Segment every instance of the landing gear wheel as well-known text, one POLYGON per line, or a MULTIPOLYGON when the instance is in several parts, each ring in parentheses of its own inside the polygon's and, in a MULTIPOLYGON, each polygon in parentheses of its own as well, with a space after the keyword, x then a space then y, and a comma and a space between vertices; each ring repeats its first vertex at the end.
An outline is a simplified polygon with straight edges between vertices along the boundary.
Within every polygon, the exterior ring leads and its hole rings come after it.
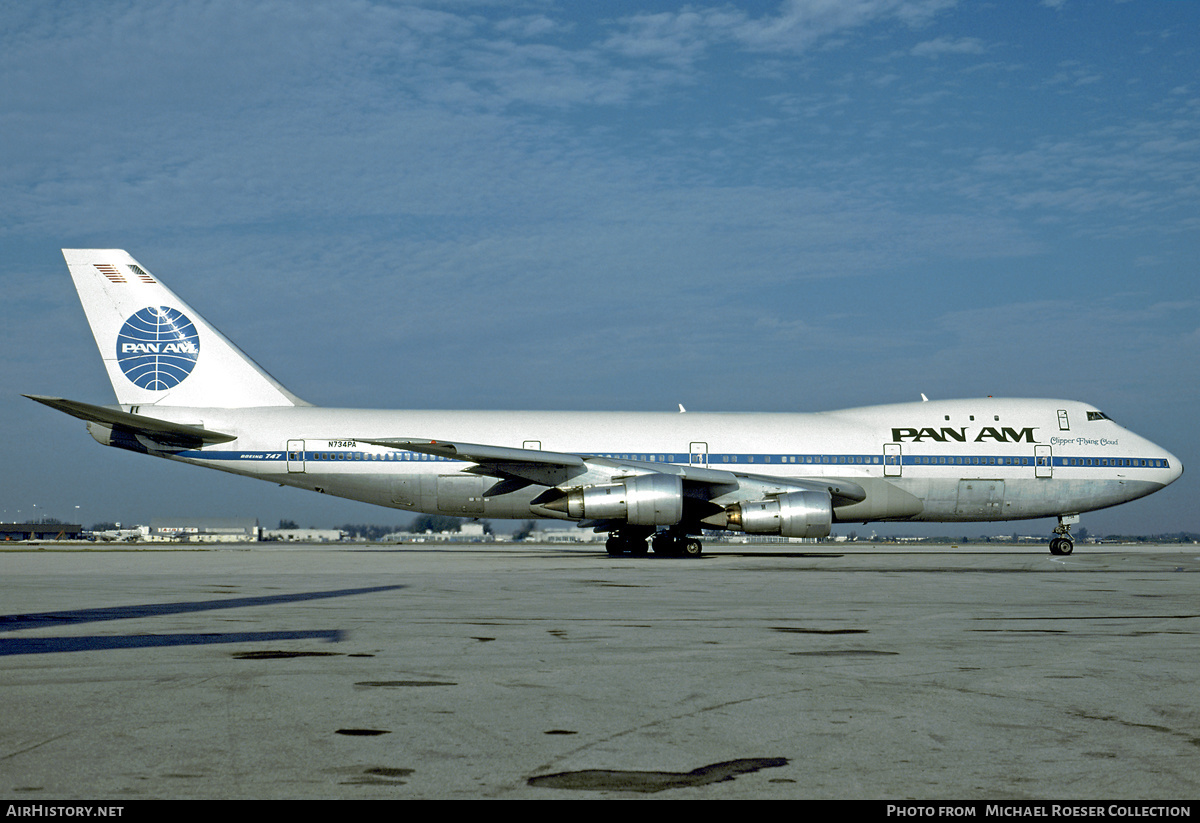
POLYGON ((1070 535, 1070 529, 1072 525, 1079 522, 1079 515, 1059 515, 1058 524, 1053 530, 1056 536, 1050 540, 1049 549, 1052 555, 1070 555, 1073 550, 1073 541, 1070 535))
POLYGON ((1073 541, 1065 537, 1055 537, 1050 541, 1049 548, 1052 555, 1070 555, 1073 550, 1073 541))
POLYGON ((617 556, 628 554, 635 556, 644 556, 649 550, 645 533, 636 533, 632 535, 613 532, 607 540, 605 545, 607 553, 612 556, 617 556))
POLYGON ((681 552, 678 539, 666 532, 660 532, 652 538, 652 547, 655 554, 665 556, 678 556, 681 552))
POLYGON ((655 534, 651 541, 654 553, 666 557, 698 557, 702 551, 702 543, 697 539, 689 538, 685 531, 665 530, 655 534))

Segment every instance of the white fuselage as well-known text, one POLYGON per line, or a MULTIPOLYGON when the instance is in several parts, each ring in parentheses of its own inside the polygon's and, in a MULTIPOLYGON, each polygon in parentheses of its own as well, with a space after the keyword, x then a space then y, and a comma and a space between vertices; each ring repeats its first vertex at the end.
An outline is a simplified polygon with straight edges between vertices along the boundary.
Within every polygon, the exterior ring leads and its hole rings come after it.
POLYGON ((497 479, 469 472, 474 463, 362 442, 388 438, 427 438, 636 461, 650 471, 654 465, 703 467, 761 478, 840 478, 856 483, 869 491, 866 501, 835 508, 834 520, 993 521, 1075 514, 1116 505, 1154 492, 1181 476, 1181 462, 1159 446, 1117 425, 1086 404, 1072 401, 983 398, 890 405, 811 414, 413 411, 351 410, 311 407, 227 408, 153 408, 154 417, 237 435, 233 442, 163 455, 195 464, 390 507, 472 517, 527 518, 547 515, 529 502, 546 488, 537 485, 489 496, 497 479))

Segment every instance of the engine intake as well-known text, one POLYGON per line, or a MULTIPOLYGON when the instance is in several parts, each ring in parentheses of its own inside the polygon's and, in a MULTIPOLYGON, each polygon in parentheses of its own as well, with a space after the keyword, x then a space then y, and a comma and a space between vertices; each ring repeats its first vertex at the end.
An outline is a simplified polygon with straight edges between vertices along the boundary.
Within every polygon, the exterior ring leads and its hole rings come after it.
POLYGON ((675 475, 659 474, 648 474, 629 478, 611 485, 600 485, 568 490, 564 499, 545 504, 547 508, 564 511, 571 517, 579 519, 622 520, 633 525, 675 525, 682 519, 683 499, 681 478, 675 475))
POLYGON ((816 491, 796 491, 765 500, 745 502, 726 508, 727 528, 742 531, 748 534, 765 534, 792 537, 824 537, 830 534, 832 519, 832 501, 829 493, 816 491))

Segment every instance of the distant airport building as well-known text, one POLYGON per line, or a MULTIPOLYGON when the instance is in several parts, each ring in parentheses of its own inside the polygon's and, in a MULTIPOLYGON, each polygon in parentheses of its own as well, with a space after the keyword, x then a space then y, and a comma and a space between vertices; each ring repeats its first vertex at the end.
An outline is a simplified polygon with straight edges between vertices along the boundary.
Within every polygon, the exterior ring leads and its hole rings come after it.
POLYGON ((78 524, 42 523, 38 524, 18 523, 0 523, 0 541, 57 540, 82 540, 82 527, 78 524))
POLYGON ((445 530, 437 532, 430 530, 419 532, 399 531, 385 535, 381 538, 381 542, 491 542, 494 538, 488 532, 483 523, 477 522, 462 522, 457 530, 445 530))
POLYGON ((148 536, 144 538, 149 542, 258 542, 261 538, 261 529, 256 518, 220 519, 216 518, 178 519, 156 518, 152 520, 148 536))
POLYGON ((281 529, 267 530, 263 532, 262 539, 269 541, 314 543, 325 542, 337 542, 345 539, 346 533, 337 529, 296 528, 294 529, 281 529))

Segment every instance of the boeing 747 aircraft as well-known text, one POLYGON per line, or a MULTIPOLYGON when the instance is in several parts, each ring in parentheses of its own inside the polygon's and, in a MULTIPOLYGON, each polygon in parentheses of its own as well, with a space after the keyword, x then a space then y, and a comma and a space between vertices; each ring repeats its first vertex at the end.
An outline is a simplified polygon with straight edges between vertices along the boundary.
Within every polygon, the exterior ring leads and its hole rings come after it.
POLYGON ((1085 403, 1059 400, 989 398, 920 402, 808 414, 413 411, 355 410, 313 407, 286 389, 123 250, 63 250, 65 258, 116 395, 117 406, 30 395, 32 399, 86 421, 91 434, 101 444, 393 508, 468 517, 565 519, 610 534, 606 547, 611 554, 699 555, 703 529, 793 537, 826 537, 834 523, 995 521, 1055 517, 1059 520, 1048 548, 1057 555, 1073 551, 1070 529, 1081 513, 1117 505, 1151 494, 1178 479, 1184 469, 1176 457, 1085 403))

